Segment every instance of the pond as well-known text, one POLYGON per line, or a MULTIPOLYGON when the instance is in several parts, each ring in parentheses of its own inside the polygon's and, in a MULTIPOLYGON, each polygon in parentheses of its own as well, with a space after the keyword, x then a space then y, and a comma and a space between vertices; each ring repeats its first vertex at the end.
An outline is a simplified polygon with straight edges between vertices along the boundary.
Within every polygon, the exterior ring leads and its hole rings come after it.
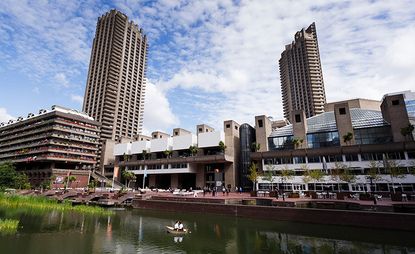
POLYGON ((0 218, 20 219, 19 227, 16 234, 0 234, 0 253, 60 253, 192 253, 369 253, 415 253, 415 236, 413 232, 378 230, 349 227, 344 227, 247 219, 212 215, 173 213, 133 210, 117 211, 111 216, 96 216, 53 211, 49 212, 30 212, 22 210, 0 209, 0 218), (173 225, 176 220, 182 220, 186 228, 190 229, 191 233, 181 236, 173 235, 166 232, 165 225, 173 225))

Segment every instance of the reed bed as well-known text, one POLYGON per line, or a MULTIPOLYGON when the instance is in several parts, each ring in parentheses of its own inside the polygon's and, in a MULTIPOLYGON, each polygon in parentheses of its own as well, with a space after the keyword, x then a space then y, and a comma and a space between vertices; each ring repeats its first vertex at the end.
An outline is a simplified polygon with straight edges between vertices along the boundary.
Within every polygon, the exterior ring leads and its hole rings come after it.
POLYGON ((36 210, 53 210, 73 212, 96 215, 112 215, 114 211, 110 211, 100 207, 80 205, 76 206, 72 206, 71 202, 65 201, 60 203, 56 200, 49 199, 45 197, 33 196, 28 196, 10 195, 0 194, 0 206, 8 208, 24 208, 36 210))
POLYGON ((9 219, 0 219, 0 234, 13 234, 17 232, 17 229, 19 224, 19 220, 9 219))

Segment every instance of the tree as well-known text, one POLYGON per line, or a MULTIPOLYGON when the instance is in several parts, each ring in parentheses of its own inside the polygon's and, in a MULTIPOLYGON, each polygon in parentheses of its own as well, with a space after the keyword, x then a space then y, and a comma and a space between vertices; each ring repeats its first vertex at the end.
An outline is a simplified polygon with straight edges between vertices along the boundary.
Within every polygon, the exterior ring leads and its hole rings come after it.
POLYGON ((26 189, 30 188, 30 184, 28 178, 24 173, 20 173, 16 172, 15 168, 11 162, 7 162, 0 164, 0 189, 11 188, 22 189, 26 189))
POLYGON ((146 160, 147 158, 147 151, 145 150, 142 151, 143 160, 146 160))
POLYGON ((316 183, 318 182, 322 182, 320 181, 324 178, 325 174, 322 170, 318 169, 313 169, 315 170, 309 170, 309 175, 310 179, 314 182, 314 189, 316 189, 316 183))
POLYGON ((335 166, 331 171, 331 179, 338 182, 338 188, 341 193, 340 182, 341 181, 351 183, 356 181, 356 177, 353 173, 352 175, 350 168, 346 165, 340 162, 336 162, 335 165, 335 166))
POLYGON ((367 177, 370 181, 370 187, 372 192, 373 192, 372 185, 373 182, 375 182, 375 192, 376 190, 376 182, 380 180, 382 178, 379 173, 379 166, 378 162, 374 161, 370 161, 369 164, 369 169, 367 173, 368 176, 367 177))
POLYGON ((288 168, 288 166, 286 166, 280 171, 281 175, 281 180, 283 185, 285 181, 286 182, 294 177, 295 173, 294 174, 294 170, 288 168))
POLYGON ((123 156, 123 160, 125 161, 129 161, 130 157, 130 156, 124 153, 123 156))
POLYGON ((173 151, 171 150, 165 150, 164 153, 166 157, 167 158, 171 158, 173 151))
POLYGON ((302 138, 295 137, 297 138, 294 138, 292 142, 296 150, 297 149, 298 149, 300 146, 301 148, 304 141, 302 138))
POLYGON ((411 141, 413 137, 412 134, 415 128, 414 125, 410 124, 407 127, 401 128, 400 133, 401 131, 401 135, 405 137, 405 140, 411 141))
POLYGON ((347 134, 345 135, 343 135, 343 139, 344 143, 349 144, 351 143, 349 142, 351 142, 353 138, 353 134, 351 132, 347 132, 347 134))
POLYGON ((220 141, 218 145, 221 152, 224 153, 225 152, 227 147, 224 143, 223 141, 220 141))
POLYGON ((271 187, 271 191, 273 191, 273 184, 274 180, 273 175, 274 177, 274 172, 271 165, 267 165, 267 167, 266 165, 267 171, 265 171, 263 177, 262 175, 263 180, 270 182, 271 187))
POLYGON ((12 163, 10 162, 7 162, 0 164, 0 188, 13 188, 15 176, 16 176, 16 172, 14 167, 12 163))
POLYGON ((252 151, 257 152, 259 151, 261 146, 260 145, 259 143, 253 142, 251 147, 252 149, 252 151))
POLYGON ((66 185, 65 188, 71 186, 71 183, 75 181, 76 181, 76 177, 72 175, 69 175, 71 176, 65 178, 66 185))
POLYGON ((259 176, 258 174, 258 170, 256 164, 254 163, 253 162, 249 168, 249 172, 250 172, 248 176, 248 179, 253 182, 253 189, 255 192, 256 188, 256 183, 259 176))
POLYGON ((198 147, 196 146, 190 146, 189 149, 189 153, 190 151, 191 156, 195 156, 198 152, 198 147))
POLYGON ((122 173, 122 177, 124 178, 125 182, 125 184, 127 187, 128 188, 131 181, 136 179, 136 175, 133 172, 124 170, 122 173))
POLYGON ((400 169, 400 165, 394 160, 390 160, 387 155, 384 155, 383 162, 383 166, 386 172, 390 176, 392 185, 393 193, 397 193, 395 192, 394 179, 397 178, 403 178, 405 177, 404 172, 400 169))

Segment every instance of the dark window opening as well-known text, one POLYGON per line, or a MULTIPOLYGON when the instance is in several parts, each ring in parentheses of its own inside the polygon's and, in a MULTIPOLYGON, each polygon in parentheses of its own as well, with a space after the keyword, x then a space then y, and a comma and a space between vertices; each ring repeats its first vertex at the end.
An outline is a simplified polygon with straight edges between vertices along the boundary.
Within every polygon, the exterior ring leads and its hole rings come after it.
POLYGON ((339 108, 339 114, 341 115, 345 115, 346 113, 346 109, 344 108, 339 108))
POLYGON ((262 128, 263 126, 263 121, 262 120, 258 120, 258 124, 259 128, 262 128))
POLYGON ((199 128, 199 132, 202 132, 202 128, 199 128))
POLYGON ((178 132, 176 130, 175 135, 178 135, 178 132))
POLYGON ((296 114, 295 117, 295 122, 300 123, 301 122, 301 118, 300 114, 296 114))
POLYGON ((392 105, 399 105, 399 100, 392 100, 392 105))
POLYGON ((235 130, 238 130, 238 128, 239 127, 235 126, 235 130))
POLYGON ((230 128, 230 124, 226 124, 226 128, 230 128))

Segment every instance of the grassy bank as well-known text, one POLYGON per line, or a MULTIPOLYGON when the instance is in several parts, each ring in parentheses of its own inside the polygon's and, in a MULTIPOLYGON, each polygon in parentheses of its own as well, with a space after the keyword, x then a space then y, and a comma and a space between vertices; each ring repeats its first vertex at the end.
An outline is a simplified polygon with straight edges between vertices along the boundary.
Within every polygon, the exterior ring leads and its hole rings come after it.
POLYGON ((0 219, 0 234, 13 234, 17 232, 18 224, 19 224, 19 220, 7 219, 0 219))
POLYGON ((55 210, 62 211, 75 212, 87 214, 100 215, 112 215, 113 212, 100 207, 88 206, 83 205, 75 206, 68 202, 59 203, 55 200, 49 199, 45 197, 30 196, 8 195, 0 193, 0 206, 8 208, 23 208, 37 210, 55 210))

